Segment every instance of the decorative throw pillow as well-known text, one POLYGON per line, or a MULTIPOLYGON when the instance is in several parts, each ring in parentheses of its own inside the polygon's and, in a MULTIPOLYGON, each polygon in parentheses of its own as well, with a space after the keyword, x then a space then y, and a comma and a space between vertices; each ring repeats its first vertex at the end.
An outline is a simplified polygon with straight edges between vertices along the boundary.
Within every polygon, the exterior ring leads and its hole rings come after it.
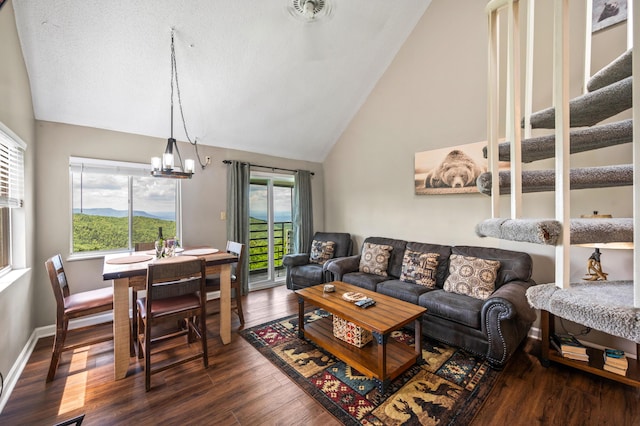
POLYGON ((439 254, 437 253, 427 253, 415 251, 407 249, 404 254, 403 260, 402 271, 400 278, 401 281, 418 284, 431 288, 435 288, 436 282, 436 276, 439 254))
POLYGON ((490 260, 473 257, 466 257, 459 255, 450 255, 449 275, 444 284, 443 289, 446 291, 470 296, 478 299, 485 300, 492 294, 495 289, 495 283, 500 266, 500 262, 496 260, 490 260))
POLYGON ((393 247, 389 245, 384 245, 369 243, 364 243, 358 271, 362 272, 374 274, 382 276, 387 276, 387 269, 391 251, 392 251, 393 247))
POLYGON ((333 258, 335 246, 335 242, 331 241, 322 241, 312 240, 309 262, 318 264, 322 265, 323 264, 330 259, 333 258))

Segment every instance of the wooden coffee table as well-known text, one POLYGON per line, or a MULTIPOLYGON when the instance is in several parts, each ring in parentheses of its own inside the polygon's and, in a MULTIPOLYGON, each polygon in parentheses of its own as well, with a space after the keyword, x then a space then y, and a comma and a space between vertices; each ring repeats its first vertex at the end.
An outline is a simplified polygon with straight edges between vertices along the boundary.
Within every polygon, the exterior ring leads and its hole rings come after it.
POLYGON ((384 392, 388 384, 411 366, 422 358, 421 336, 422 328, 421 316, 426 310, 425 308, 342 282, 337 281, 332 283, 335 287, 335 292, 325 293, 323 284, 310 287, 296 291, 299 303, 299 337, 311 340, 362 373, 375 380, 380 391, 384 392), (333 322, 330 316, 304 325, 305 303, 321 308, 337 316, 372 332, 373 341, 361 348, 340 340, 333 335, 333 322), (410 323, 415 320, 415 348, 389 338, 391 332, 410 323), (358 307, 353 303, 342 299, 342 294, 351 291, 362 293, 376 301, 375 305, 364 309, 358 307))

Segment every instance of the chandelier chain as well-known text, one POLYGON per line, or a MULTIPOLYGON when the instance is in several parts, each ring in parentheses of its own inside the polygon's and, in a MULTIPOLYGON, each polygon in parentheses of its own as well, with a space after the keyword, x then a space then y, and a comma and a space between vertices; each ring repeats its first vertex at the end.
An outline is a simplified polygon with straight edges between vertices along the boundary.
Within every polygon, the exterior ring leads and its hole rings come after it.
POLYGON ((197 138, 192 141, 188 133, 181 98, 176 58, 174 40, 174 31, 172 28, 171 39, 171 109, 172 113, 171 122, 171 133, 173 136, 173 104, 174 100, 173 91, 173 83, 175 80, 175 85, 182 124, 188 142, 194 146, 196 156, 201 167, 204 169, 206 165, 202 162, 198 151, 197 138))

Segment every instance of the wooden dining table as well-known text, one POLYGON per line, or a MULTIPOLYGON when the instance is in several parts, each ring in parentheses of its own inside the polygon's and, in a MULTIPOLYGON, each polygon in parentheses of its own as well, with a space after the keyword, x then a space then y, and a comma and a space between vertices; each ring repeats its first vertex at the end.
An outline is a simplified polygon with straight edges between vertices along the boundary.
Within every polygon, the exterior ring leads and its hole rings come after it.
MULTIPOLYGON (((121 253, 105 255, 103 269, 103 280, 112 280, 113 290, 113 328, 114 350, 114 371, 116 380, 125 378, 129 367, 130 353, 129 288, 143 291, 146 287, 147 267, 149 263, 160 261, 171 261, 171 258, 156 260, 153 250, 139 252, 121 253)), ((195 256, 205 259, 207 275, 220 274, 220 326, 219 333, 223 344, 231 343, 231 264, 238 262, 238 257, 232 254, 209 247, 199 247, 185 250, 176 254, 176 256, 195 256)))

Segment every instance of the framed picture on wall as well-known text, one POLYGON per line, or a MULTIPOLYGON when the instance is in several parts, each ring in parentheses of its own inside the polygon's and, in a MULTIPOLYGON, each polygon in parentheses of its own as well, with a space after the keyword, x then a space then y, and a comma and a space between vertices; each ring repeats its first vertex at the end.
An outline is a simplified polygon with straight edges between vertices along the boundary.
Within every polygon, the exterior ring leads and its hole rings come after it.
MULTIPOLYGON (((483 149, 487 146, 487 142, 478 142, 470 144, 456 146, 421 152, 415 154, 414 181, 416 195, 452 194, 469 193, 479 193, 476 183, 477 177, 488 170, 488 161, 484 156, 483 149)), ((500 163, 500 168, 509 167, 509 163, 500 163)))
POLYGON ((592 0, 592 33, 596 32, 603 29, 624 21, 627 19, 627 0, 592 0))

